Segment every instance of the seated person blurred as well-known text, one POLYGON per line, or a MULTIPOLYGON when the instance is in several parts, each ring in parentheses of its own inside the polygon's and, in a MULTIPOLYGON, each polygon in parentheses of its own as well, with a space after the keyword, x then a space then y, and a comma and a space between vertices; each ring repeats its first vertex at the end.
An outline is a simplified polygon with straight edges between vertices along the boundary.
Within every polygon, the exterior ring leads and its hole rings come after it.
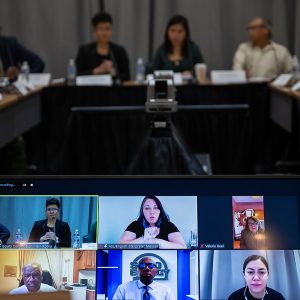
POLYGON ((280 74, 290 72, 292 65, 292 59, 290 54, 286 47, 276 43, 272 39, 272 30, 269 22, 261 18, 255 18, 249 23, 248 27, 249 41, 244 43, 240 44, 233 58, 233 70, 245 70, 248 77, 262 77, 271 79, 280 74))
POLYGON ((49 242, 52 246, 63 247, 71 247, 71 233, 70 229, 69 224, 58 219, 59 215, 60 205, 59 200, 55 198, 51 198, 46 201, 46 219, 35 222, 30 233, 29 242, 49 242))
POLYGON ((55 288, 49 285, 42 283, 43 278, 41 265, 37 263, 30 263, 32 264, 25 265, 22 269, 22 276, 24 283, 25 284, 21 286, 10 291, 9 294, 25 294, 29 293, 46 292, 55 292, 56 290, 55 288))
POLYGON ((130 79, 129 62, 127 54, 124 48, 116 44, 111 42, 112 34, 112 17, 107 13, 98 13, 91 19, 95 41, 95 42, 80 47, 76 59, 76 63, 78 75, 88 75, 111 74, 113 78, 123 81, 130 79))
POLYGON ((16 38, 12 37, 0 36, 0 76, 7 76, 10 81, 16 80, 19 74, 21 66, 24 61, 27 61, 29 65, 31 73, 38 73, 43 72, 44 68, 44 63, 40 57, 31 51, 27 49, 20 44, 19 43, 16 38))
POLYGON ((159 244, 159 248, 164 249, 186 249, 187 247, 183 238, 177 227, 171 222, 160 201, 156 196, 145 196, 141 204, 138 219, 130 224, 120 238, 119 243, 124 244, 159 244))
POLYGON ((153 62, 151 67, 155 70, 172 70, 175 72, 181 72, 187 74, 192 74, 194 70, 194 65, 198 63, 204 63, 203 58, 199 48, 190 38, 190 32, 189 28, 188 21, 185 17, 178 15, 170 19, 166 27, 164 43, 159 47, 154 56, 153 62))
POLYGON ((245 229, 242 230, 241 235, 240 245, 240 249, 264 249, 265 247, 265 242, 264 231, 259 227, 259 223, 258 219, 252 216, 247 218, 246 221, 245 229))
POLYGON ((83 238, 83 242, 86 243, 95 243, 96 241, 96 228, 97 224, 98 223, 94 222, 91 227, 89 232, 88 235, 84 236, 83 238))
POLYGON ((121 299, 134 299, 136 300, 143 299, 151 300, 149 299, 170 300, 174 299, 170 288, 156 281, 154 281, 154 277, 158 274, 158 270, 156 265, 154 261, 149 257, 143 257, 139 262, 137 267, 137 271, 139 276, 139 280, 130 281, 124 284, 119 285, 112 299, 120 300, 121 299))
POLYGON ((4 225, 0 224, 0 242, 1 240, 2 244, 6 244, 10 236, 10 232, 4 225))

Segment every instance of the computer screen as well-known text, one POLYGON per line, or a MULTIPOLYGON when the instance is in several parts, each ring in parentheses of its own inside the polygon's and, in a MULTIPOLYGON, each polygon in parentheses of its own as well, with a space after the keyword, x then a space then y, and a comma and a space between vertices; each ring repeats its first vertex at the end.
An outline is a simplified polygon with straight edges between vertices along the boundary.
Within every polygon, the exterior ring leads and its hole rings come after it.
POLYGON ((300 299, 300 177, 254 177, 248 176, 224 177, 212 176, 162 177, 132 176, 128 177, 62 176, 18 177, 0 177, 0 294, 19 294, 69 291, 72 300, 117 299, 246 299, 269 297, 276 299, 300 299))

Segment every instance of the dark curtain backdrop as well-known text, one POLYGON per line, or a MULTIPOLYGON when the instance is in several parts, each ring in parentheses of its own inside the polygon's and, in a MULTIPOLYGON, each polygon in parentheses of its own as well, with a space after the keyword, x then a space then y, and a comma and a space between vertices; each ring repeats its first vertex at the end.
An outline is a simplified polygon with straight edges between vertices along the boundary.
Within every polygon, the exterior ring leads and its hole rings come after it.
MULTIPOLYGON (((134 75, 134 67, 136 60, 140 56, 147 60, 149 55, 149 14, 151 2, 155 5, 154 10, 153 46, 154 50, 162 43, 166 23, 171 16, 179 13, 185 15, 190 21, 192 39, 199 44, 210 69, 217 69, 230 68, 233 55, 239 43, 247 38, 246 26, 249 20, 256 16, 262 16, 272 21, 274 40, 287 46, 290 51, 300 56, 300 17, 300 0, 254 0, 248 1, 232 0, 104 0, 104 7, 114 17, 114 41, 125 46, 130 57, 132 75, 134 75)), ((49 1, 37 0, 0 0, 0 24, 3 28, 2 34, 15 36, 27 47, 34 50, 43 57, 46 62, 46 71, 52 72, 56 76, 65 76, 68 59, 75 56, 80 45, 91 40, 90 18, 100 9, 100 0, 53 0, 49 1)))

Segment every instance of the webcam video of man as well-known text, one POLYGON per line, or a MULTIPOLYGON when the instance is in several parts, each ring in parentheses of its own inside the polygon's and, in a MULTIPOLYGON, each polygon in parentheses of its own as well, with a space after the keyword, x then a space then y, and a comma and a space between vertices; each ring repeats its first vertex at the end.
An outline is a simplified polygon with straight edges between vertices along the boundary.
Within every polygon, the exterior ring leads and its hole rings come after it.
POLYGON ((199 277, 198 276, 198 251, 194 250, 155 250, 151 251, 139 250, 99 250, 97 254, 97 299, 112 299, 116 300, 125 299, 133 299, 137 300, 152 299, 166 300, 185 299, 197 299, 199 293, 198 288, 199 277))
POLYGON ((0 275, 0 294, 7 294, 11 295, 43 293, 49 292, 68 291, 72 300, 78 300, 95 299, 96 277, 96 251, 88 250, 2 250, 0 253, 0 269, 4 271, 0 275), (95 298, 86 298, 92 296, 95 298))

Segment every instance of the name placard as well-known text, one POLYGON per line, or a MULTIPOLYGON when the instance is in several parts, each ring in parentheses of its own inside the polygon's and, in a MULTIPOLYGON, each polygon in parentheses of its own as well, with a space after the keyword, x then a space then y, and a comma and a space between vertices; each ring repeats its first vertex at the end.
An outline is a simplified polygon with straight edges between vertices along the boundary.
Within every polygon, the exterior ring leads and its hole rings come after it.
POLYGON ((33 74, 30 74, 29 77, 29 85, 33 86, 34 87, 45 87, 49 85, 50 83, 51 78, 51 74, 49 73, 37 73, 33 74))
POLYGON ((108 74, 106 75, 91 75, 77 76, 76 79, 76 85, 81 86, 112 86, 113 81, 112 80, 112 76, 108 74))
POLYGON ((213 84, 222 84, 241 83, 246 83, 246 74, 244 70, 214 70, 212 71, 211 72, 211 80, 213 84))

